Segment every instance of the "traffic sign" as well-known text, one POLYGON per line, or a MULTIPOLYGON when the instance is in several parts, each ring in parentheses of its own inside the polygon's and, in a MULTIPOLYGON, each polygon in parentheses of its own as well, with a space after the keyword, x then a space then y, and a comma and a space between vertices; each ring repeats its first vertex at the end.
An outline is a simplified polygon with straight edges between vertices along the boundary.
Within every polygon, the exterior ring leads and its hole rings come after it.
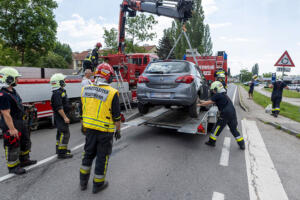
POLYGON ((287 51, 284 52, 284 53, 276 63, 274 66, 283 67, 295 67, 295 66, 292 60, 287 51))

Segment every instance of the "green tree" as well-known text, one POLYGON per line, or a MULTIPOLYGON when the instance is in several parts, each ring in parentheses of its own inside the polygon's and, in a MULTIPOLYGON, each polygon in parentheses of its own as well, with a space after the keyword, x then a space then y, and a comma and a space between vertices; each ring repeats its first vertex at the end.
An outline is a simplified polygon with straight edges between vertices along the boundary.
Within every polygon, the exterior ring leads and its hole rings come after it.
POLYGON ((114 28, 109 29, 111 30, 104 29, 104 38, 105 46, 110 49, 111 49, 111 52, 109 53, 115 53, 117 52, 118 44, 118 33, 116 29, 114 28))
POLYGON ((246 82, 251 80, 252 78, 252 72, 250 72, 246 69, 242 69, 241 71, 240 69, 240 78, 241 82, 246 82))
POLYGON ((63 44, 58 41, 55 44, 55 46, 53 50, 54 53, 63 57, 65 61, 69 64, 73 63, 72 62, 72 51, 71 47, 67 44, 63 44))
POLYGON ((48 51, 54 47, 57 24, 53 12, 54 9, 57 8, 57 3, 53 0, 0 0, 0 37, 3 38, 7 45, 17 50, 21 55, 21 63, 24 64, 26 53, 30 58, 30 54, 38 54, 39 56, 46 55, 48 51))
POLYGON ((38 65, 39 67, 50 68, 68 68, 69 64, 65 61, 64 57, 63 57, 59 55, 54 53, 55 52, 50 51, 47 55, 42 57, 39 61, 38 65))
POLYGON ((7 66, 15 66, 19 65, 19 55, 17 51, 11 48, 7 47, 6 46, 4 42, 0 38, 0 65, 7 66))
POLYGON ((258 75, 259 73, 259 65, 256 63, 252 68, 252 74, 254 75, 258 75))
MULTIPOLYGON (((211 55, 212 53, 212 43, 210 33, 209 26, 204 24, 204 12, 202 6, 202 0, 195 0, 194 6, 193 17, 185 23, 186 32, 190 40, 192 48, 197 49, 197 51, 201 54, 211 55)), ((186 52, 186 49, 190 49, 184 37, 182 37, 175 49, 175 56, 177 59, 181 59, 186 52)), ((173 41, 175 44, 175 41, 178 37, 182 31, 182 25, 184 25, 180 22, 175 20, 172 24, 172 26, 169 31, 170 32, 172 33, 173 37, 173 41)))
POLYGON ((270 72, 268 73, 263 73, 263 76, 264 78, 268 78, 272 77, 272 73, 270 72))
MULTIPOLYGON (((157 53, 160 59, 166 59, 168 55, 174 44, 171 37, 170 33, 167 32, 170 30, 166 29, 165 28, 163 38, 159 40, 159 45, 157 49, 157 53)), ((170 54, 170 59, 175 59, 175 55, 173 51, 171 55, 170 54)))
POLYGON ((152 30, 154 25, 158 23, 155 19, 153 15, 146 16, 145 14, 140 14, 135 17, 129 18, 128 18, 126 26, 126 36, 128 43, 132 43, 131 44, 130 46, 125 46, 128 48, 133 48, 132 51, 136 51, 134 49, 139 43, 147 41, 152 40, 156 37, 156 33, 151 31, 152 30))
POLYGON ((211 56, 213 54, 212 50, 213 46, 212 41, 210 34, 210 29, 208 24, 206 24, 204 30, 203 43, 204 53, 203 51, 204 55, 209 56, 211 56))

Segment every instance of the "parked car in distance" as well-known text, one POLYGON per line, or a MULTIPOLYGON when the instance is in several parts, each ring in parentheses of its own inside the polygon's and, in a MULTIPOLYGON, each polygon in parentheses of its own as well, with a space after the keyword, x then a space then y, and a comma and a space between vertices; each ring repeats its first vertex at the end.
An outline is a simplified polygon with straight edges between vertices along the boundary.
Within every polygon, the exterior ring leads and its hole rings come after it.
POLYGON ((201 99, 208 99, 209 95, 209 90, 206 79, 200 70, 194 63, 182 60, 172 60, 170 61, 157 61, 149 63, 149 64, 139 78, 137 88, 138 109, 141 114, 146 114, 151 106, 162 105, 169 107, 173 105, 186 107, 189 111, 189 115, 194 118, 198 117, 200 109, 197 105, 197 102, 201 99))
POLYGON ((295 90, 299 91, 300 89, 300 84, 289 84, 288 86, 290 90, 295 90))

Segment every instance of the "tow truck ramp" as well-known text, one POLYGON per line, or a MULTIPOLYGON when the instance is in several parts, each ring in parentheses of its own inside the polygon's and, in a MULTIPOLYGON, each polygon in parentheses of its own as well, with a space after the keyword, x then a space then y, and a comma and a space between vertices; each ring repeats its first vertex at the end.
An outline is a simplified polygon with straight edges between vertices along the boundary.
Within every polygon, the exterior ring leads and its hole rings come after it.
POLYGON ((125 123, 125 125, 134 126, 139 126, 143 125, 162 128, 173 129, 178 130, 176 131, 182 133, 195 134, 199 134, 206 135, 208 131, 208 124, 214 125, 217 121, 218 108, 216 106, 212 106, 208 111, 201 111, 198 118, 191 118, 188 113, 181 108, 171 108, 169 109, 165 108, 161 108, 148 114, 142 116, 131 121, 125 123))

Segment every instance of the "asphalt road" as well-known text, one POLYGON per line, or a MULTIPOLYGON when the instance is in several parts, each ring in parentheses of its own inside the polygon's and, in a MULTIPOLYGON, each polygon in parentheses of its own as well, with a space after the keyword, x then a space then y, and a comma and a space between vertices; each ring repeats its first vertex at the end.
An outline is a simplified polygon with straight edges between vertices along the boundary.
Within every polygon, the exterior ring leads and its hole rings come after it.
MULTIPOLYGON (((179 134, 170 130, 141 126, 143 127, 130 127, 122 130, 122 139, 114 144, 113 152, 110 160, 107 179, 110 185, 107 189, 95 195, 91 193, 92 184, 90 180, 88 190, 82 192, 79 188, 79 170, 81 162, 82 147, 74 152, 74 159, 62 160, 53 159, 43 165, 30 170, 26 175, 12 177, 0 183, 0 200, 29 200, 78 199, 127 200, 146 200, 150 199, 161 200, 204 200, 208 199, 219 200, 225 199, 236 200, 260 199, 249 195, 249 189, 254 187, 248 179, 256 170, 248 166, 246 161, 249 156, 257 160, 264 159, 263 155, 256 155, 254 150, 249 145, 249 152, 240 150, 237 145, 229 130, 226 127, 218 139, 216 148, 209 147, 203 144, 209 136, 179 134)), ((300 161, 299 157, 300 147, 299 140, 280 131, 257 122, 257 127, 262 136, 267 152, 271 155, 267 158, 272 160, 282 184, 277 186, 283 188, 289 199, 296 200, 300 199, 299 183, 300 179, 299 171, 300 161)), ((32 158, 42 160, 55 154, 55 129, 45 129, 32 133, 32 158)), ((249 118, 238 106, 238 95, 235 85, 229 85, 228 94, 232 99, 235 95, 235 103, 238 116, 240 133, 242 132, 241 119, 249 118)), ((79 124, 72 124, 71 133, 70 148, 76 147, 84 142, 84 138, 81 134, 79 124)), ((4 157, 3 148, 0 152, 0 179, 7 174, 4 157)), ((256 194, 266 194, 263 185, 261 190, 254 185, 256 194)), ((258 174, 257 180, 266 181, 258 174)), ((275 188, 270 182, 271 191, 275 188)), ((255 141, 251 141, 251 145, 256 145, 255 141)))

